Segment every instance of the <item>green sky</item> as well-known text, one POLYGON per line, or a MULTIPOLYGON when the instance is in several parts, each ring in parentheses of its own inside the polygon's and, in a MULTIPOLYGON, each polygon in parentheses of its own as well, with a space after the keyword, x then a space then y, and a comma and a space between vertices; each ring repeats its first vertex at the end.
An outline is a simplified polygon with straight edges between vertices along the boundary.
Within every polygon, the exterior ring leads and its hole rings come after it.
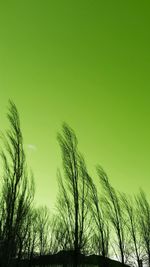
POLYGON ((117 189, 132 193, 136 192, 140 186, 148 193, 150 185, 150 15, 150 1, 110 0, 106 1, 94 0, 17 0, 2 0, 0 4, 0 129, 4 130, 7 126, 6 115, 9 97, 15 102, 20 113, 25 146, 29 165, 35 174, 36 190, 36 199, 38 204, 46 204, 52 208, 56 196, 57 186, 56 169, 61 166, 60 152, 56 137, 57 132, 61 129, 62 122, 66 121, 75 131, 79 140, 79 147, 86 159, 90 172, 95 174, 95 164, 100 163, 108 174, 112 183, 117 189))

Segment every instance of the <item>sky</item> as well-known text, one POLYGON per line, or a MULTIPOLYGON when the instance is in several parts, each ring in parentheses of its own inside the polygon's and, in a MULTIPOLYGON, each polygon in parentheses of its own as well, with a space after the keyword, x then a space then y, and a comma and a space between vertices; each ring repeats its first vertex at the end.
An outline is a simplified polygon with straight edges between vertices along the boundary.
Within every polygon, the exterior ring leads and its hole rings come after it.
POLYGON ((94 178, 98 187, 98 180, 96 176, 95 166, 99 164, 105 169, 113 186, 118 190, 131 194, 137 193, 141 186, 148 195, 150 184, 150 51, 150 18, 149 14, 150 6, 150 1, 109 0, 105 1, 93 0, 43 0, 6 0, 0 2, 0 130, 4 131, 9 127, 6 116, 9 98, 14 101, 19 111, 24 142, 29 169, 31 168, 35 176, 36 192, 35 200, 38 205, 46 205, 52 210, 54 206, 58 189, 57 184, 57 169, 61 167, 61 159, 60 150, 57 140, 57 133, 61 131, 62 123, 67 122, 74 130, 78 138, 80 150, 84 156, 90 173, 94 178))

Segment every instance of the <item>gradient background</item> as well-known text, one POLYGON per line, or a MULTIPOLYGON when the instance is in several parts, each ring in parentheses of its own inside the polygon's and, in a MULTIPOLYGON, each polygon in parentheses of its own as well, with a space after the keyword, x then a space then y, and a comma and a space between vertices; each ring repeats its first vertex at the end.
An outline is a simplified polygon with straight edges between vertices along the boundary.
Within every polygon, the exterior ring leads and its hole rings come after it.
POLYGON ((55 201, 57 190, 57 181, 56 174, 57 168, 61 166, 60 150, 55 135, 60 131, 62 122, 66 121, 75 131, 79 140, 79 147, 85 157, 90 173, 95 175, 95 164, 100 163, 108 174, 113 185, 119 190, 130 193, 135 193, 141 186, 148 194, 150 185, 150 14, 150 1, 119 0, 109 1, 91 0, 42 0, 2 0, 0 4, 0 131, 8 127, 6 116, 9 97, 16 103, 20 114, 21 122, 28 162, 35 174, 36 190, 36 200, 38 204, 47 204, 51 209, 55 201))

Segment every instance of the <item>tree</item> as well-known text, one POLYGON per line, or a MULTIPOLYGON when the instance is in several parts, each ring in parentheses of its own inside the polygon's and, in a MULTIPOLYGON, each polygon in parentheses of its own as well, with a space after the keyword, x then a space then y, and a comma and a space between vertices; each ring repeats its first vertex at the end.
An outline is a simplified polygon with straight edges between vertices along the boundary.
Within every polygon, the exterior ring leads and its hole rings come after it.
POLYGON ((49 243, 50 223, 49 211, 47 207, 46 206, 42 206, 37 209, 37 231, 38 247, 40 255, 40 256, 45 254, 49 252, 49 243))
POLYGON ((138 213, 139 231, 140 233, 142 238, 142 242, 144 249, 144 250, 146 253, 146 259, 148 263, 148 266, 150 267, 150 206, 145 194, 143 190, 140 190, 140 192, 138 196, 136 198, 137 205, 138 209, 138 213))
POLYGON ((115 190, 111 185, 108 179, 108 177, 107 175, 101 167, 98 167, 97 169, 100 180, 101 183, 105 192, 105 195, 103 199, 105 203, 105 208, 108 212, 108 216, 115 232, 117 239, 118 246, 120 254, 120 257, 122 264, 125 264, 125 227, 122 210, 121 207, 120 200, 115 190))
POLYGON ((9 104, 9 110, 7 115, 10 124, 10 128, 3 137, 4 143, 4 147, 1 152, 1 155, 3 163, 3 167, 2 198, 1 202, 3 211, 3 224, 1 232, 1 236, 5 243, 3 254, 3 258, 6 258, 5 266, 8 266, 11 258, 17 256, 18 250, 18 238, 22 230, 22 226, 25 219, 30 209, 34 196, 34 187, 33 176, 28 174, 27 167, 23 145, 23 140, 22 133, 20 128, 20 124, 19 115, 16 107, 14 103, 10 101, 9 104))
POLYGON ((139 217, 135 206, 135 203, 131 197, 127 197, 125 193, 121 194, 121 198, 123 206, 123 209, 126 215, 126 225, 130 235, 131 239, 131 244, 130 257, 134 255, 132 254, 135 254, 138 267, 141 267, 141 242, 140 238, 141 236, 139 232, 139 228, 138 221, 139 217), (133 248, 132 246, 133 243, 133 248))
POLYGON ((57 233, 57 237, 58 243, 60 248, 64 250, 73 250, 74 248, 74 213, 73 202, 68 193, 64 185, 60 172, 59 171, 58 176, 59 194, 57 200, 57 217, 55 217, 57 222, 57 229, 55 226, 55 236, 57 233), (60 229, 62 230, 57 230, 60 229))
MULTIPOLYGON (((67 214, 62 214, 63 217, 67 215, 68 219, 71 223, 70 229, 73 234, 73 244, 75 259, 74 265, 77 266, 78 255, 85 245, 86 240, 85 236, 86 230, 86 224, 85 222, 87 218, 88 208, 87 209, 88 189, 88 185, 87 176, 85 170, 85 164, 83 158, 79 152, 77 146, 77 140, 76 136, 71 128, 67 124, 63 124, 62 130, 62 134, 58 134, 58 139, 61 149, 63 162, 64 176, 64 183, 62 179, 59 179, 60 183, 60 187, 62 188, 62 195, 64 199, 63 203, 65 204, 63 211, 64 213, 67 209, 67 214)), ((64 222, 66 225, 66 217, 64 222)), ((62 200, 59 202, 62 203, 62 200)), ((67 225, 68 228, 68 222, 67 225)))
POLYGON ((93 244, 93 248, 95 245, 96 249, 96 252, 104 257, 108 256, 109 238, 109 228, 108 221, 105 215, 102 199, 98 196, 98 193, 95 185, 91 177, 89 177, 90 195, 89 207, 91 208, 91 211, 94 224, 95 227, 94 227, 93 244))

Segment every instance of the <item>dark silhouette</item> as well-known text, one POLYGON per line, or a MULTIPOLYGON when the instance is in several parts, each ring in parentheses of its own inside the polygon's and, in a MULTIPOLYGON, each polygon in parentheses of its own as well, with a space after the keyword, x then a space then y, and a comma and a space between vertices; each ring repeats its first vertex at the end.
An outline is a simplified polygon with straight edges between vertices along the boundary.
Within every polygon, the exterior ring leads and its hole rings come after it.
MULTIPOLYGON (((73 246, 74 252, 74 266, 76 267, 78 263, 78 255, 84 248, 86 240, 85 239, 85 231, 86 233, 85 227, 88 227, 85 224, 88 212, 87 202, 88 194, 88 189, 87 174, 85 164, 83 158, 79 152, 77 146, 77 139, 74 132, 68 125, 64 124, 63 126, 63 130, 62 134, 58 134, 58 140, 60 144, 62 153, 63 164, 64 172, 64 177, 66 185, 64 184, 61 176, 59 176, 59 183, 61 190, 60 198, 58 199, 60 207, 63 212, 62 216, 65 225, 70 231, 69 235, 71 234, 72 243, 70 245, 70 250, 73 246), (64 218, 65 210, 67 213, 67 223, 64 218)), ((67 233, 69 231, 66 229, 67 233)))
MULTIPOLYGON (((74 260, 74 251, 61 251, 56 254, 35 257, 32 261, 32 266, 49 266, 51 265, 56 266, 60 265, 65 266, 72 266, 72 264, 74 260)), ((78 256, 78 264, 81 266, 88 266, 86 265, 93 266, 91 265, 98 266, 105 266, 103 265, 110 267, 122 267, 122 266, 126 267, 129 265, 123 265, 120 263, 114 260, 107 258, 104 259, 102 256, 94 255, 85 256, 85 255, 80 253, 78 256)), ((24 265, 23 265, 23 261, 22 263, 22 267, 23 266, 27 266, 27 262, 26 260, 24 265)))
POLYGON ((112 224, 117 237, 119 250, 120 250, 120 256, 122 264, 126 263, 125 262, 125 235, 124 233, 125 227, 123 219, 123 215, 121 207, 120 200, 115 190, 111 185, 109 182, 107 174, 104 171, 101 167, 98 167, 97 169, 100 180, 105 191, 104 201, 108 212, 108 216, 112 224))
POLYGON ((40 255, 44 255, 49 253, 49 240, 50 224, 49 211, 47 207, 46 206, 44 207, 39 207, 37 210, 37 233, 38 241, 37 245, 40 255))
POLYGON ((126 216, 126 223, 127 229, 129 233, 130 236, 130 240, 132 240, 132 242, 129 242, 134 246, 132 247, 131 245, 130 251, 130 254, 133 254, 133 252, 131 252, 131 250, 133 250, 135 251, 135 255, 138 267, 141 267, 141 258, 140 260, 141 252, 141 235, 139 235, 138 226, 138 216, 137 211, 134 204, 135 204, 132 198, 131 197, 127 197, 125 194, 121 194, 121 198, 123 206, 122 205, 125 214, 126 216))
POLYGON ((2 214, 1 212, 1 235, 0 237, 3 244, 2 249, 2 258, 4 266, 8 266, 9 262, 12 257, 16 257, 18 255, 21 259, 22 237, 22 229, 25 219, 28 214, 34 195, 34 186, 33 179, 30 179, 30 183, 29 183, 24 151, 23 146, 23 141, 22 134, 20 128, 20 122, 18 113, 15 105, 10 101, 9 106, 8 119, 10 124, 10 128, 7 132, 5 136, 3 136, 5 151, 4 148, 1 152, 1 156, 3 161, 2 192, 1 203, 2 214))
POLYGON ((2 136, 3 143, 1 151, 1 157, 3 165, 2 173, 0 201, 0 267, 54 266, 59 265, 65 267, 91 265, 95 265, 101 267, 120 267, 128 264, 140 267, 146 264, 150 267, 150 205, 143 190, 134 198, 128 197, 125 194, 117 192, 111 184, 107 175, 102 168, 98 167, 97 171, 100 181, 101 191, 96 186, 93 178, 88 171, 83 156, 79 151, 77 138, 74 132, 67 124, 63 124, 62 132, 58 134, 58 139, 61 149, 63 164, 63 173, 58 170, 58 180, 59 192, 57 197, 55 214, 50 214, 48 207, 35 207, 33 202, 34 198, 34 184, 33 175, 28 172, 18 111, 14 103, 10 101, 9 103, 8 118, 10 127, 6 134, 2 136), (109 257, 118 258, 121 262, 109 259, 109 257))
POLYGON ((89 177, 89 180, 88 180, 90 188, 90 194, 89 205, 94 222, 94 227, 93 232, 94 230, 93 241, 93 246, 96 246, 95 250, 98 252, 98 255, 103 255, 101 256, 106 257, 108 256, 109 242, 109 228, 108 221, 105 215, 104 210, 102 199, 99 198, 97 190, 95 185, 91 177, 89 177))
MULTIPOLYGON (((138 210, 138 214, 139 228, 139 232, 141 236, 142 237, 141 242, 143 246, 144 250, 146 254, 146 261, 149 267, 150 267, 150 206, 145 194, 141 189, 140 192, 138 196, 137 195, 136 199, 138 210)), ((141 264, 141 263, 142 262, 138 263, 141 264)))

